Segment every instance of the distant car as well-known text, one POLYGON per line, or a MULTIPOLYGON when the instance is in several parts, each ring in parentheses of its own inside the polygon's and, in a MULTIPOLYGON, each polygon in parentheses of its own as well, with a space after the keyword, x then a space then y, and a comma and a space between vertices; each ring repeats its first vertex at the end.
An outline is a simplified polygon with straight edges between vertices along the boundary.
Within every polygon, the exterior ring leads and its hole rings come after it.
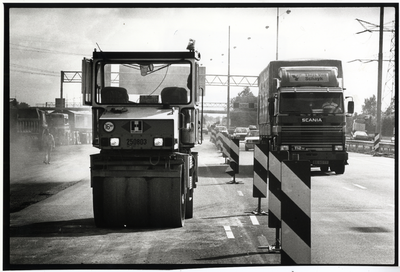
POLYGON ((255 125, 249 125, 248 129, 251 130, 257 130, 257 126, 255 125))
POLYGON ((242 141, 244 140, 246 136, 249 131, 249 129, 245 127, 236 127, 232 135, 232 138, 235 139, 240 139, 238 140, 242 141))
POLYGON ((202 130, 204 134, 208 135, 208 129, 205 127, 203 127, 202 130))
POLYGON ((235 129, 235 127, 231 127, 229 129, 228 127, 228 132, 231 136, 232 135, 235 129))
POLYGON ((254 149, 255 144, 259 144, 260 142, 259 130, 250 130, 247 134, 244 141, 245 141, 245 151, 247 151, 250 149, 254 149))
POLYGON ((354 140, 358 140, 371 141, 372 140, 370 136, 364 131, 355 131, 352 136, 352 137, 354 140))
POLYGON ((216 126, 215 129, 216 133, 220 132, 223 133, 227 133, 228 135, 228 131, 226 127, 224 126, 216 126))

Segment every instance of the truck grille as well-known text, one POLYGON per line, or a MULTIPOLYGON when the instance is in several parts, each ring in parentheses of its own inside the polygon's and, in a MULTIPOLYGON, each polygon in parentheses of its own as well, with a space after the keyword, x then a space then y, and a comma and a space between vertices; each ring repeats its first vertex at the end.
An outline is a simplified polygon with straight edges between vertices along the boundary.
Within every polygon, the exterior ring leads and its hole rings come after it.
POLYGON ((305 144, 312 145, 319 144, 323 145, 336 144, 343 144, 343 137, 342 127, 335 127, 313 126, 291 126, 289 127, 281 127, 281 144, 305 144))

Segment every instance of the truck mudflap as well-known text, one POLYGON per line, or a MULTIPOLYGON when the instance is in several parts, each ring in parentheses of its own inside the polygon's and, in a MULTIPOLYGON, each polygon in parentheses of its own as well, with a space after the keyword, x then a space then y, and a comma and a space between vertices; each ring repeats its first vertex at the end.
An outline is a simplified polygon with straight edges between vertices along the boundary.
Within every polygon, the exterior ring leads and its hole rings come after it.
POLYGON ((193 197, 194 189, 195 189, 197 185, 196 184, 198 181, 198 175, 197 171, 198 167, 198 152, 192 152, 190 156, 187 157, 189 163, 184 165, 189 165, 188 169, 189 169, 188 185, 187 186, 188 190, 186 196, 186 206, 185 217, 186 219, 193 218, 193 197))
POLYGON ((185 172, 189 172, 185 164, 186 156, 177 156, 173 159, 168 157, 164 158, 158 157, 136 158, 112 156, 99 154, 93 154, 91 158, 91 184, 93 192, 94 221, 98 227, 182 227, 184 223, 187 201, 187 180, 185 172))

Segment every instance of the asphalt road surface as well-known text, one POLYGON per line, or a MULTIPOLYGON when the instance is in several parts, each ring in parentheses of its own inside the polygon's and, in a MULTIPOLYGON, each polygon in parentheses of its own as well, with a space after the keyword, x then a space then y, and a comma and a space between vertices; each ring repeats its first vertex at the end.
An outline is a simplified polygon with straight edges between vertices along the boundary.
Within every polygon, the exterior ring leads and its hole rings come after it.
MULTIPOLYGON (((81 265, 128 265, 135 268, 151 266, 157 268, 192 267, 280 265, 280 254, 271 254, 265 248, 275 243, 275 229, 268 228, 268 216, 255 216, 252 212, 257 208, 258 200, 252 197, 253 181, 253 151, 245 151, 242 143, 240 153, 240 172, 236 177, 240 184, 227 184, 232 178, 225 173, 227 166, 223 157, 206 138, 202 146, 198 147, 200 164, 198 185, 194 197, 194 218, 185 221, 184 228, 166 229, 99 229, 94 226, 92 207, 92 196, 89 177, 89 155, 98 151, 88 145, 58 147, 54 152, 51 165, 44 165, 41 152, 11 146, 10 192, 10 220, 9 239, 5 238, 5 245, 10 264, 19 267, 34 265, 73 265, 75 269, 81 265)), ((394 159, 354 153, 350 153, 349 165, 344 174, 322 173, 317 169, 313 169, 311 178, 312 194, 311 264, 323 264, 394 265, 395 234, 394 159)), ((262 199, 262 210, 268 210, 266 199, 262 199)))

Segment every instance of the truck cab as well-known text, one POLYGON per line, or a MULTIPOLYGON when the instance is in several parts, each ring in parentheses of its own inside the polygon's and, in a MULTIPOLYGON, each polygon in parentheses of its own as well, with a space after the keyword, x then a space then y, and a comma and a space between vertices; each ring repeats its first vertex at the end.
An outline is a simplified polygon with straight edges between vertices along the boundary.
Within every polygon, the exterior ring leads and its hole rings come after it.
POLYGON ((199 69, 194 52, 175 52, 138 53, 93 52, 93 60, 84 59, 83 65, 94 74, 85 78, 86 86, 83 91, 86 97, 85 104, 92 105, 94 118, 93 145, 101 149, 142 150, 178 150, 193 147, 199 139, 199 113, 198 106, 201 89, 196 86, 197 77, 193 76, 199 69))

